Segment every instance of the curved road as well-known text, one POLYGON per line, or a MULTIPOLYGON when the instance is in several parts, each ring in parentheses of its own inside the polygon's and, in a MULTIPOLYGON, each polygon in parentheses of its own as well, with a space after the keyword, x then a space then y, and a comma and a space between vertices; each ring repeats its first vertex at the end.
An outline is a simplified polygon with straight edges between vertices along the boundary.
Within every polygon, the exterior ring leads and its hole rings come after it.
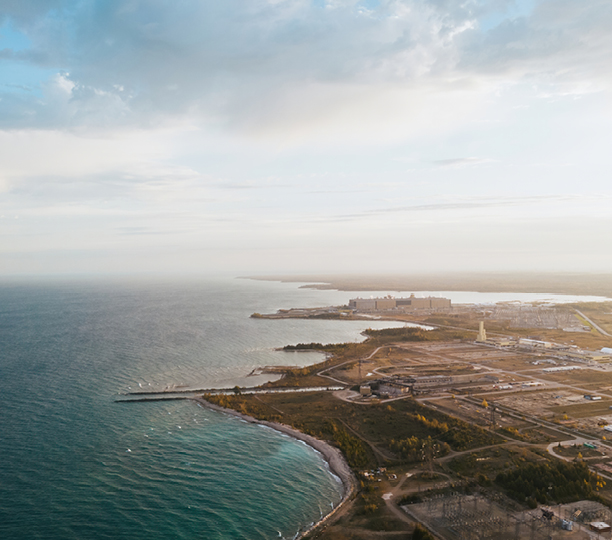
POLYGON ((383 345, 378 347, 368 356, 364 358, 360 359, 352 359, 329 367, 317 372, 317 375, 328 378, 344 385, 351 385, 345 381, 342 381, 329 375, 324 374, 329 371, 337 368, 346 364, 368 360, 372 358, 377 352, 384 348, 390 347, 392 345, 383 345))

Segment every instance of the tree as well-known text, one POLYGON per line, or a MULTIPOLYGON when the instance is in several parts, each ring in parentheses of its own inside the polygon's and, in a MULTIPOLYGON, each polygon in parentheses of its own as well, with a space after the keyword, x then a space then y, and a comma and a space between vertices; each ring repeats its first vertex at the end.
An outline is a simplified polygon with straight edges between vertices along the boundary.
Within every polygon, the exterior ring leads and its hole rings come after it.
POLYGON ((412 535, 412 540, 435 540, 433 536, 425 529, 421 526, 422 525, 417 524, 414 531, 412 535))
POLYGON ((483 399, 482 404, 481 404, 483 408, 488 408, 488 404, 486 400, 487 399, 483 399))

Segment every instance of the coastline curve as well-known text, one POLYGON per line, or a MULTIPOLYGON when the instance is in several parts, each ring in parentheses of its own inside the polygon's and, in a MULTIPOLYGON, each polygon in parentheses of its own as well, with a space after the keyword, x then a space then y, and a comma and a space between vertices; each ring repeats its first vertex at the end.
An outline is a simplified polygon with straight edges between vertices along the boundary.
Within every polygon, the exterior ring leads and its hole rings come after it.
POLYGON ((327 463, 331 472, 339 478, 343 486, 343 493, 341 501, 334 509, 308 528, 300 532, 296 539, 298 540, 317 529, 330 520, 356 494, 357 481, 345 458, 339 450, 326 442, 304 433, 284 424, 257 419, 251 416, 211 403, 200 397, 193 397, 192 400, 205 407, 215 411, 231 415, 250 423, 257 424, 265 426, 305 443, 319 453, 327 463))

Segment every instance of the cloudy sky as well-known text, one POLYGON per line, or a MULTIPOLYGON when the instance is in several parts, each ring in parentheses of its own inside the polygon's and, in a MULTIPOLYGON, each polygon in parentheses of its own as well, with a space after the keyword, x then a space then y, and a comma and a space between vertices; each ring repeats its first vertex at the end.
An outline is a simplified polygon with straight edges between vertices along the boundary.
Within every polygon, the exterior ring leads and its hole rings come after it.
POLYGON ((1 0, 0 5, 0 273, 177 272, 402 272, 436 270, 511 270, 612 271, 612 31, 612 3, 608 0, 79 0, 1 0))

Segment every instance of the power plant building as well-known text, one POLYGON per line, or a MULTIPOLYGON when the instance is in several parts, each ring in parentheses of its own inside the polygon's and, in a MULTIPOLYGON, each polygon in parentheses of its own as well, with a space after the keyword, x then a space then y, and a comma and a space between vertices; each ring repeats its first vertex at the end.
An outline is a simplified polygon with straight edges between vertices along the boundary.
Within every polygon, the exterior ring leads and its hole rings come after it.
POLYGON ((376 311, 376 300, 372 299, 361 299, 356 299, 349 301, 349 307, 362 311, 376 311))
POLYGON ((370 299, 364 299, 358 298, 349 300, 349 307, 361 311, 380 311, 398 309, 407 311, 420 310, 443 310, 451 308, 451 300, 446 298, 432 297, 418 298, 413 294, 408 298, 396 298, 390 297, 370 299))
POLYGON ((397 300, 393 299, 383 298, 385 299, 376 299, 376 310, 384 310, 395 309, 396 307, 396 301, 397 300))

